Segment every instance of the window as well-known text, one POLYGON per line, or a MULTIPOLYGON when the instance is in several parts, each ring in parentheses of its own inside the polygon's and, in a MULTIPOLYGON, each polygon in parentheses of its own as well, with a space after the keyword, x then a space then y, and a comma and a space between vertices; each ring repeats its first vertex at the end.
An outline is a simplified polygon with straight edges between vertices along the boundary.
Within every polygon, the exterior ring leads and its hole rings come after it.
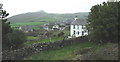
POLYGON ((75 32, 74 30, 74 34, 75 36, 75 32))
POLYGON ((82 28, 83 30, 83 26, 82 24, 82 28))
POLYGON ((84 35, 84 31, 82 31, 82 37, 84 35))
POLYGON ((75 30, 75 26, 74 24, 74 28, 75 30))
POLYGON ((78 34, 79 36, 79 32, 78 30, 78 34))
POLYGON ((79 29, 79 25, 78 24, 77 29, 79 29))

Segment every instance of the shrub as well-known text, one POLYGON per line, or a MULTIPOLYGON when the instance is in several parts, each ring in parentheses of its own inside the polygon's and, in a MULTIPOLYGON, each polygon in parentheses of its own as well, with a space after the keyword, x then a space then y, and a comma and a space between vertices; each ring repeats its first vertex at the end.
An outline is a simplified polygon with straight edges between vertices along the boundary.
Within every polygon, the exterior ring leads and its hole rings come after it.
POLYGON ((17 49, 22 47, 24 42, 26 41, 26 37, 23 32, 18 30, 14 30, 13 32, 8 34, 8 39, 10 40, 11 48, 13 49, 17 49))
POLYGON ((58 37, 65 35, 64 34, 64 32, 60 32, 58 35, 58 37))

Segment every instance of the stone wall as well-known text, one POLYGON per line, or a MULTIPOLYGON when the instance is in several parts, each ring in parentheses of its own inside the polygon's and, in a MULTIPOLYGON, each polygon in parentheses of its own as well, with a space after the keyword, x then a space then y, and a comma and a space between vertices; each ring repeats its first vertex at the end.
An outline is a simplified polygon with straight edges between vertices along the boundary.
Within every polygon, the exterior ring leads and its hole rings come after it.
POLYGON ((4 52, 6 51, 4 51, 2 54, 2 59, 5 60, 19 60, 31 55, 35 53, 38 53, 45 50, 54 49, 66 46, 66 45, 70 45, 75 43, 79 43, 87 41, 87 37, 79 37, 81 38, 77 38, 66 40, 61 40, 53 42, 45 43, 39 43, 30 45, 23 48, 16 50, 7 52, 9 51, 4 52))

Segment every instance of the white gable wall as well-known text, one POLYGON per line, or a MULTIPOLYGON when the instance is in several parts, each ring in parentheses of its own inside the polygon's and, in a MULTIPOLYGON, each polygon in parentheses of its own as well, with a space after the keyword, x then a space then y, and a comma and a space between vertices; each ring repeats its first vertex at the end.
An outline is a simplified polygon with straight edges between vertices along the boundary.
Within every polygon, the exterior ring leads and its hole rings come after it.
POLYGON ((83 32, 82 25, 75 25, 75 29, 73 24, 72 26, 71 24, 70 35, 73 36, 77 37, 82 36, 82 30, 83 32), (74 33, 75 30, 75 35, 74 33), (79 31, 79 35, 78 33, 79 31))
MULTIPOLYGON (((85 33, 85 29, 82 29, 82 25, 75 25, 75 29, 73 24, 72 26, 71 24, 70 29, 70 36, 71 36, 75 37, 73 36, 77 37, 81 36, 88 35, 88 34, 87 30, 85 33), (82 32, 82 31, 84 31, 83 35, 82 32), (75 30, 75 35, 74 33, 75 30), (79 35, 78 33, 79 31, 79 35)), ((84 25, 83 27, 85 27, 84 25)))
POLYGON ((59 26, 58 25, 54 25, 53 28, 59 28, 59 26))

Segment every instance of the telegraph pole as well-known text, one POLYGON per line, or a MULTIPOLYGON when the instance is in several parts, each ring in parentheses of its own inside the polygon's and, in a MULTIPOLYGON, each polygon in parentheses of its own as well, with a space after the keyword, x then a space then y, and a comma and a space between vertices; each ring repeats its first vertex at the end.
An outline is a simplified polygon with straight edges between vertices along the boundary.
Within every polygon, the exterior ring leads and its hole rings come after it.
POLYGON ((3 13, 2 8, 3 4, 0 3, 0 62, 2 59, 2 11, 3 13))

